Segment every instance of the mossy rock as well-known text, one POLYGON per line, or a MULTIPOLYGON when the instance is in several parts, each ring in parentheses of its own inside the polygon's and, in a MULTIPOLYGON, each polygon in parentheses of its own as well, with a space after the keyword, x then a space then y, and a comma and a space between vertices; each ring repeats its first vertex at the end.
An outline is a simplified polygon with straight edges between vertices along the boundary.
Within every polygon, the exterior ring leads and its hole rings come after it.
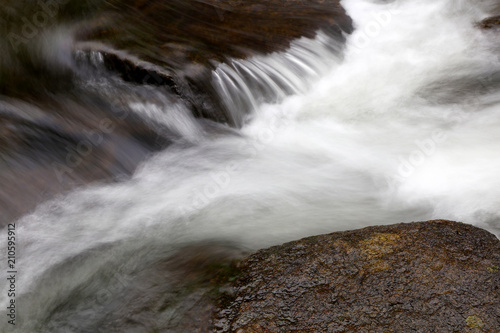
POLYGON ((241 274, 235 285, 236 291, 229 305, 219 309, 214 322, 214 332, 457 332, 497 332, 500 325, 500 274, 497 274, 500 261, 500 242, 494 235, 473 226, 449 221, 438 220, 434 221, 374 227, 307 238, 257 252, 241 263, 241 274))

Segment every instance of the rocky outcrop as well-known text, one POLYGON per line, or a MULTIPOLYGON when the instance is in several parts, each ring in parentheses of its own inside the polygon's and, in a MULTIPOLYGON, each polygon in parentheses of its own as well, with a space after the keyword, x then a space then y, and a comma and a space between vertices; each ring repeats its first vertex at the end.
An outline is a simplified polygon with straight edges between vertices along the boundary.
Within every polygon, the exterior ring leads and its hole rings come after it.
POLYGON ((79 31, 79 39, 83 41, 98 41, 129 52, 144 60, 193 75, 189 70, 195 64, 208 65, 213 61, 224 61, 227 57, 243 58, 256 53, 266 53, 285 50, 293 39, 305 36, 313 38, 317 30, 322 29, 341 36, 342 31, 348 32, 352 31, 352 22, 340 5, 338 0, 250 0, 155 0, 151 1, 121 0, 106 1, 99 9, 100 16, 94 18, 79 31))
POLYGON ((500 324, 500 241, 487 231, 465 224, 441 220, 425 222, 374 227, 307 238, 257 252, 242 262, 240 266, 240 275, 234 286, 234 294, 219 308, 214 325, 214 332, 451 332, 498 332, 500 324))
POLYGON ((119 73, 124 79, 141 84, 165 84, 173 88, 174 92, 190 104, 195 116, 239 126, 230 116, 225 114, 211 85, 211 72, 217 64, 232 59, 239 59, 254 55, 286 50, 292 40, 302 37, 313 37, 320 29, 337 39, 343 39, 343 33, 352 31, 352 22, 337 0, 259 0, 255 1, 239 0, 160 0, 148 1, 114 0, 107 2, 99 8, 98 15, 81 26, 78 33, 77 49, 87 51, 92 50, 101 52, 108 69, 119 73), (100 44, 105 46, 102 50, 95 46, 100 44))
POLYGON ((176 134, 135 114, 128 106, 128 100, 143 100, 160 105, 182 101, 195 117, 231 125, 238 126, 221 108, 210 81, 213 67, 229 58, 244 58, 252 55, 285 50, 293 40, 302 36, 313 37, 319 28, 342 39, 342 31, 351 31, 351 21, 337 0, 152 0, 111 0, 55 3, 2 1, 0 8, 0 30, 4 33, 0 40, 0 76, 6 84, 0 84, 0 198, 0 226, 30 211, 38 204, 57 194, 96 180, 108 181, 129 176, 145 157, 175 141, 176 134), (88 88, 82 81, 103 79, 109 79, 112 93, 88 88), (103 68, 96 71, 90 58, 97 53, 103 68), (33 25, 34 16, 47 17, 43 24, 33 25), (122 86, 113 73, 134 84, 122 86), (138 85, 155 85, 154 94, 147 87, 138 85))

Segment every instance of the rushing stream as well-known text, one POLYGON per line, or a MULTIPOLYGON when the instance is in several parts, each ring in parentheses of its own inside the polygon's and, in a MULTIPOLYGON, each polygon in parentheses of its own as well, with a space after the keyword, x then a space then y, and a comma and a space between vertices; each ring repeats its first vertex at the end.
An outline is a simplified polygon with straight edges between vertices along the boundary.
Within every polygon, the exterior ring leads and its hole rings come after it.
MULTIPOLYGON (((241 129, 215 129, 188 115, 182 102, 172 103, 151 87, 131 90, 127 107, 145 121, 177 135, 170 146, 144 162, 130 179, 115 184, 92 184, 38 206, 34 212, 17 220, 17 294, 18 312, 16 332, 153 332, 152 319, 130 304, 137 303, 158 289, 141 289, 141 281, 156 277, 155 283, 168 284, 168 271, 158 275, 153 264, 186 246, 208 242, 225 243, 247 252, 310 235, 375 225, 446 218, 473 224, 500 235, 500 91, 499 34, 477 28, 475 24, 491 14, 494 1, 451 0, 393 1, 346 0, 341 3, 354 21, 355 31, 347 37, 345 48, 320 31, 315 39, 303 38, 292 43, 289 51, 222 64, 212 74, 212 83, 232 118, 244 124, 241 129)), ((110 98, 116 93, 113 80, 94 80, 82 77, 82 85, 110 98)), ((5 309, 8 303, 6 279, 2 277, 0 331, 9 332, 5 309)), ((6 248, 6 237, 0 237, 0 248, 6 248)), ((1 263, 7 262, 5 250, 0 255, 1 263)))

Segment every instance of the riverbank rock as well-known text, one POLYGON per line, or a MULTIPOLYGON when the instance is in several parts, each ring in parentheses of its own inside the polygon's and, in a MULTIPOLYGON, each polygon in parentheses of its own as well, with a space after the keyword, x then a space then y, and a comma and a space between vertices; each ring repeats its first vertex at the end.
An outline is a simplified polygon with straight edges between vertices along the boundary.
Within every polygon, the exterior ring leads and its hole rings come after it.
POLYGON ((311 237, 259 251, 242 262, 240 276, 234 285, 235 291, 231 297, 226 297, 214 323, 214 332, 454 332, 498 332, 500 324, 500 240, 486 231, 466 224, 439 220, 426 222, 381 226, 311 237))

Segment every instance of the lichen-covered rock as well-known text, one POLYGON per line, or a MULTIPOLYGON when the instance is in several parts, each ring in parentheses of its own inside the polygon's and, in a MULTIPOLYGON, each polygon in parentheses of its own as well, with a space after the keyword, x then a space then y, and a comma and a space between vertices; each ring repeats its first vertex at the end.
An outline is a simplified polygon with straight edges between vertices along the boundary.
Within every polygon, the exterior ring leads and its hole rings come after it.
POLYGON ((500 241, 487 231, 465 224, 440 220, 434 221, 375 227, 312 237, 259 251, 241 263, 241 274, 236 283, 234 296, 218 312, 214 324, 214 332, 460 332, 500 332, 500 241))

